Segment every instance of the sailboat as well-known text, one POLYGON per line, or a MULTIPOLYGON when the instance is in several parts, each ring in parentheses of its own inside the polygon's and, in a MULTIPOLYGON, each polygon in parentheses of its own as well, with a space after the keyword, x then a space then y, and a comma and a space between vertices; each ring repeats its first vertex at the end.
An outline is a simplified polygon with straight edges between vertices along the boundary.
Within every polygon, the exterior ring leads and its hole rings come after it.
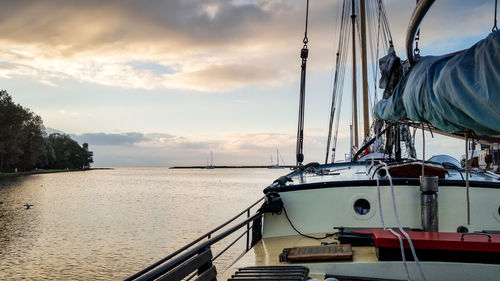
MULTIPOLYGON (((498 280, 500 273, 500 175, 471 168, 469 152, 477 142, 497 146, 500 142, 500 34, 495 28, 491 34, 464 52, 437 57, 418 57, 418 27, 434 0, 419 0, 410 21, 407 36, 408 67, 402 66, 392 47, 392 40, 388 40, 388 55, 381 60, 384 95, 372 110, 377 119, 370 127, 365 109, 363 142, 358 143, 357 113, 353 113, 353 149, 347 162, 336 163, 327 153, 336 151, 328 146, 325 164, 313 163, 303 164, 305 77, 307 58, 307 20, 302 52, 299 122, 297 133, 297 164, 294 171, 277 179, 263 191, 265 196, 223 224, 126 280, 180 280, 184 278, 198 280, 309 280, 417 280, 498 280), (411 128, 465 139, 465 168, 454 157, 439 155, 428 158, 416 159, 409 132, 411 128), (214 253, 214 243, 237 236, 230 246, 246 236, 246 247, 233 263, 224 267, 217 265, 218 259, 227 249, 214 253), (449 96, 460 102, 446 102, 449 96)), ((362 72, 366 75, 366 33, 365 0, 344 0, 340 35, 346 36, 352 31, 352 47, 357 38, 361 38, 362 72), (359 19, 361 35, 354 34, 359 19)), ((382 1, 375 1, 377 14, 380 31, 388 27, 382 1)), ((334 95, 329 128, 334 127, 339 97, 334 95)), ((348 45, 343 40, 337 62, 345 62, 348 45)), ((335 149, 336 130, 330 130, 328 142, 332 136, 335 149)), ((363 88, 363 109, 369 107, 363 88)), ((335 79, 343 77, 344 73, 335 73, 335 79)))
POLYGON ((276 151, 276 164, 274 164, 273 159, 271 154, 271 166, 270 164, 269 169, 280 169, 285 168, 284 166, 280 166, 279 159, 280 161, 280 156, 278 148, 276 151))
POLYGON ((206 169, 214 169, 215 167, 213 165, 213 153, 211 150, 210 155, 210 163, 207 158, 207 164, 205 168, 206 169))

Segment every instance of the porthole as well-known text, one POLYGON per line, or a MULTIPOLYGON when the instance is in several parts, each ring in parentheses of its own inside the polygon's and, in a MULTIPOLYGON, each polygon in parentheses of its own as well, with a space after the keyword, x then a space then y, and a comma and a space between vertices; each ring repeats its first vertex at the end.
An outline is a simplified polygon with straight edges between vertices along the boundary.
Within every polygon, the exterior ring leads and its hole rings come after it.
POLYGON ((496 202, 497 203, 493 206, 492 211, 493 216, 496 220, 496 221, 500 222, 500 199, 497 199, 496 202))
POLYGON ((352 196, 348 202, 347 206, 348 210, 355 219, 364 221, 369 220, 373 217, 376 212, 376 204, 370 198, 367 194, 360 193, 352 196))
POLYGON ((358 199, 354 202, 353 207, 356 214, 361 215, 366 215, 370 212, 370 208, 371 208, 370 204, 366 199, 362 198, 361 198, 359 199, 358 199))

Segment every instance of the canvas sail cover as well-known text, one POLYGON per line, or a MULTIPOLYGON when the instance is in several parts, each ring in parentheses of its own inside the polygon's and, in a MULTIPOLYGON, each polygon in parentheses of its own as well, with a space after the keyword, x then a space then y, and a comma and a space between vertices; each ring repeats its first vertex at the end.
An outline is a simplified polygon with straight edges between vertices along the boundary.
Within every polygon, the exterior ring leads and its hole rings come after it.
POLYGON ((490 35, 462 53, 440 56, 429 56, 423 57, 413 66, 411 70, 396 86, 391 96, 378 102, 374 111, 375 118, 390 121, 398 121, 406 118, 416 121, 427 121, 440 130, 451 133, 464 131, 468 129, 472 130, 477 134, 495 136, 500 135, 500 32, 496 31, 490 35))

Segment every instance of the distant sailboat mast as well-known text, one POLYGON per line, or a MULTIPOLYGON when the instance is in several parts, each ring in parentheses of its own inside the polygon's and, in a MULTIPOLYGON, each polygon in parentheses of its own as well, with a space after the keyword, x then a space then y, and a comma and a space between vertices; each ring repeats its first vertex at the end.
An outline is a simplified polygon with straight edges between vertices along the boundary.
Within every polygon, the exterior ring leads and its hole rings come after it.
POLYGON ((272 169, 277 168, 284 168, 285 166, 285 164, 282 157, 280 157, 279 150, 280 149, 276 149, 276 165, 274 162, 272 154, 270 155, 271 159, 271 165, 268 167, 272 169), (281 167, 280 164, 280 158, 283 165, 281 167))
POLYGON ((213 153, 211 150, 210 155, 210 163, 208 157, 207 158, 207 162, 206 169, 212 169, 214 168, 213 163, 213 153))

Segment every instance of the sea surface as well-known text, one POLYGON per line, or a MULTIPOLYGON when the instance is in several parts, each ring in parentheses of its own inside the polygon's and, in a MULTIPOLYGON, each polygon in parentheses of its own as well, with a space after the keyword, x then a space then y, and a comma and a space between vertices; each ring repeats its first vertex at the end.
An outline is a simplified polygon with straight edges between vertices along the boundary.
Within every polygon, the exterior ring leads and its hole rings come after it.
MULTIPOLYGON (((0 280, 120 280, 158 260, 229 219, 263 196, 262 190, 280 176, 290 172, 284 169, 171 169, 161 167, 129 167, 109 170, 97 170, 51 174, 41 174, 0 181, 0 252, 0 280), (29 210, 24 207, 25 203, 34 204, 29 210)), ((242 239, 237 246, 219 259, 220 267, 226 266, 241 253, 247 239, 242 239)))

